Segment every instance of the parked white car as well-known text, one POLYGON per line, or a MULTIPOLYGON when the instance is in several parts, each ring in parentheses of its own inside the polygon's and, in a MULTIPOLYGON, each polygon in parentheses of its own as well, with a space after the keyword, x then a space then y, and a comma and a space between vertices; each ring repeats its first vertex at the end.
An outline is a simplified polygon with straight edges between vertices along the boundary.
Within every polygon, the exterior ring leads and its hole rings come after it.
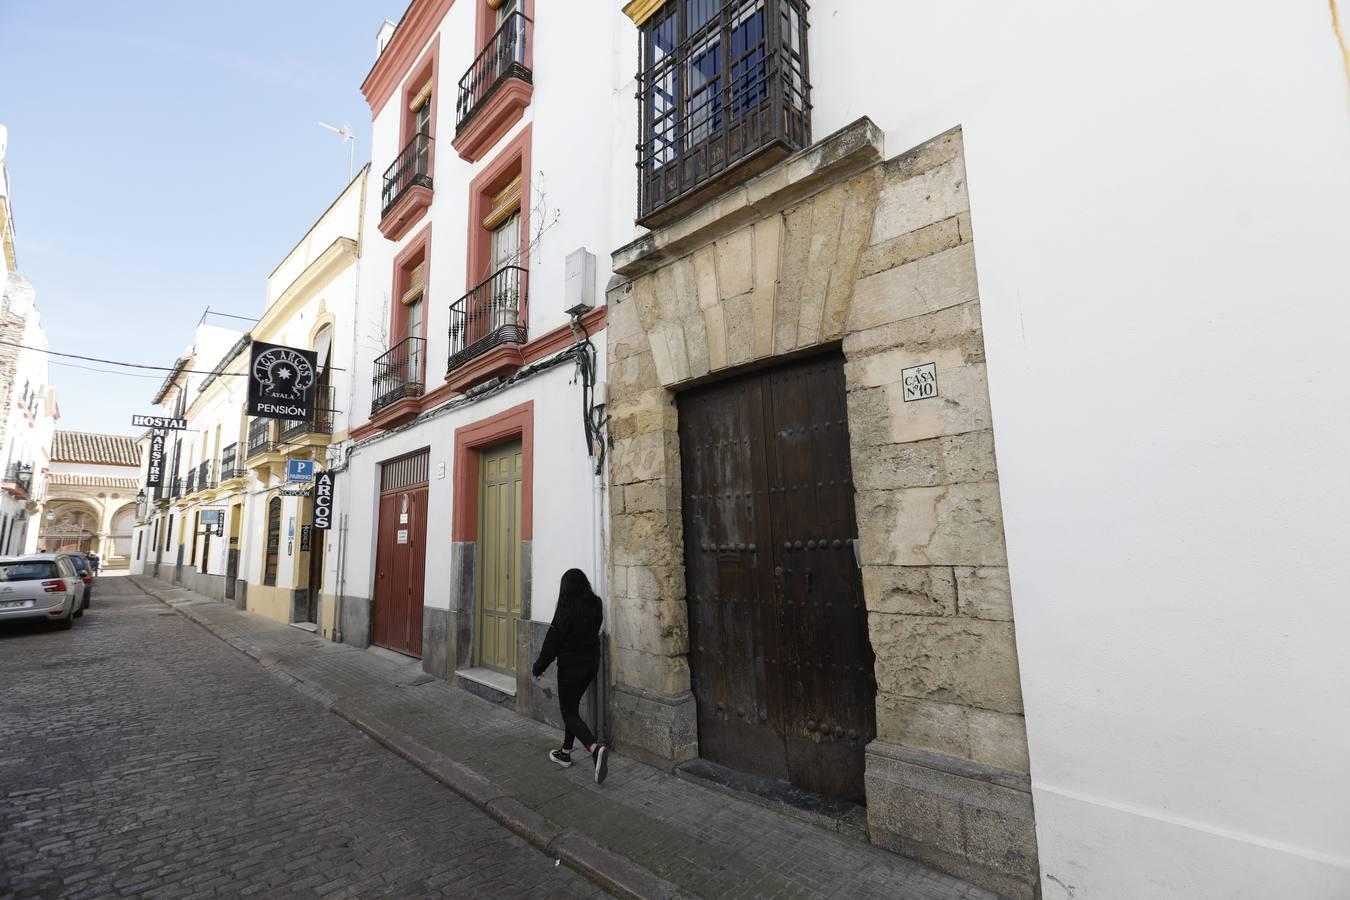
POLYGON ((84 583, 69 560, 60 554, 41 554, 28 556, 0 558, 0 622, 12 620, 41 618, 53 622, 60 629, 71 629, 74 619, 83 615, 83 603, 84 583))

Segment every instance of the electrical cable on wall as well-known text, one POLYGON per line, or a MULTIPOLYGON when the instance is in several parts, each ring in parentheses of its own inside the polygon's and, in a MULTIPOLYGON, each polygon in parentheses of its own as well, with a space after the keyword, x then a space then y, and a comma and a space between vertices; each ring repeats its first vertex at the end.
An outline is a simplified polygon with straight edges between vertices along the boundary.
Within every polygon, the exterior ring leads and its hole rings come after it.
POLYGON ((572 328, 576 342, 573 353, 582 387, 583 427, 586 439, 588 456, 596 461, 595 474, 601 475, 608 450, 605 429, 609 419, 603 404, 595 404, 594 398, 598 354, 587 329, 580 316, 573 314, 572 328), (581 329, 581 335, 577 335, 576 328, 581 329))

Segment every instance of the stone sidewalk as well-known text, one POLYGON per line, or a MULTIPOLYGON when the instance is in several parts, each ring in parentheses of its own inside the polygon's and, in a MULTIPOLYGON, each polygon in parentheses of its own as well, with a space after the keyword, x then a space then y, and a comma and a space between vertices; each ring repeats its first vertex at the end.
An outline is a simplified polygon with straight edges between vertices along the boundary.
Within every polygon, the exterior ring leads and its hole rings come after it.
POLYGON ((415 660, 404 664, 239 610, 146 576, 130 576, 131 582, 264 666, 268 671, 455 790, 508 827, 617 895, 635 897, 865 897, 945 900, 994 897, 984 890, 867 844, 685 780, 619 755, 612 756, 607 784, 597 788, 585 759, 569 770, 560 770, 545 758, 560 738, 555 730, 490 703, 422 672, 415 660))

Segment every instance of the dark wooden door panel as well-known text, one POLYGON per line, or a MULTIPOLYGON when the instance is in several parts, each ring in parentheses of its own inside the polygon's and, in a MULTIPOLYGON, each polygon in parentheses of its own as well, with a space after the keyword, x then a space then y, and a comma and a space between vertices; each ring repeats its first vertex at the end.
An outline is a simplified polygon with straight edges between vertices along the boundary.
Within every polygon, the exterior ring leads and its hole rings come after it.
POLYGON ((698 708, 701 755, 724 764, 787 779, 809 789, 852 799, 862 799, 863 746, 874 734, 874 678, 859 574, 853 553, 855 526, 842 361, 836 354, 790 364, 693 391, 679 397, 691 675, 698 708))
POLYGON ((768 658, 776 654, 771 563, 767 545, 768 523, 763 495, 762 394, 759 382, 734 382, 701 392, 692 402, 681 406, 682 451, 685 485, 686 561, 692 657, 699 659, 693 668, 702 750, 705 757, 784 779, 788 772, 782 735, 776 725, 779 701, 768 658))
POLYGON ((842 362, 837 357, 823 357, 772 371, 768 377, 773 446, 769 493, 774 500, 775 550, 782 575, 783 641, 788 650, 792 688, 784 727, 792 782, 812 790, 859 800, 863 798, 863 746, 875 733, 873 657, 867 635, 860 576, 852 549, 856 533, 842 362))
POLYGON ((426 512, 428 492, 426 481, 426 453, 421 453, 386 464, 382 475, 384 491, 381 495, 377 535, 376 569, 373 593, 372 643, 413 656, 421 657, 425 568, 426 512))

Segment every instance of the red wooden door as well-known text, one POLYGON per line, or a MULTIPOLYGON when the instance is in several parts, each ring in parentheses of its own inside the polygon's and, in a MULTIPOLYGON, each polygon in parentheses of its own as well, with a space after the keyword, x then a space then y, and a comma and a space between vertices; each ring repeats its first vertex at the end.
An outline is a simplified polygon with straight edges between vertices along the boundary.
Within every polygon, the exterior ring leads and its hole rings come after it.
POLYGON ((426 478, 428 454, 423 452, 383 464, 372 619, 372 643, 412 656, 422 656, 423 599, 425 572, 426 514, 428 491, 426 478))

